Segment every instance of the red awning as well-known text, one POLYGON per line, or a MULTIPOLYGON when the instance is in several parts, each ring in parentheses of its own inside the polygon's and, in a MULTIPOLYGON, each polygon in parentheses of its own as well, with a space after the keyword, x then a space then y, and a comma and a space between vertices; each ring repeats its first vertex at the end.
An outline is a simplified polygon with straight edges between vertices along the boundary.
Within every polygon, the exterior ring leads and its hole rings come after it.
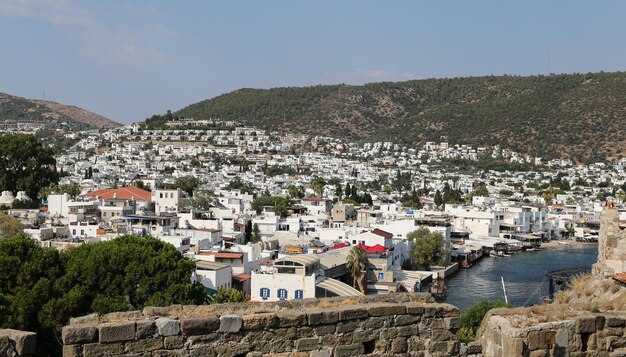
POLYGON ((387 252, 387 248, 384 247, 379 244, 377 244, 373 246, 368 246, 361 244, 359 244, 359 246, 366 250, 369 253, 383 253, 387 252))
POLYGON ((340 243, 335 245, 330 249, 338 249, 343 248, 348 246, 348 244, 344 243, 340 243))

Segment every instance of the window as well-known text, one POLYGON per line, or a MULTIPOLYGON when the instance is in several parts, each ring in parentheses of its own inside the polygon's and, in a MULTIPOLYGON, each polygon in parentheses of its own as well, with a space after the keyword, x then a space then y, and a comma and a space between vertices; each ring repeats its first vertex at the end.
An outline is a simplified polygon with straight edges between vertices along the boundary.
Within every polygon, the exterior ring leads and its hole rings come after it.
POLYGON ((384 273, 379 273, 378 275, 378 279, 380 280, 384 280, 384 273))
POLYGON ((298 299, 303 299, 303 290, 295 290, 295 298, 298 299))
POLYGON ((260 290, 260 294, 261 298, 265 300, 265 299, 269 298, 270 294, 270 289, 268 288, 261 288, 260 290))
POLYGON ((277 295, 280 300, 284 300, 287 299, 287 290, 285 289, 278 289, 277 291, 277 295))

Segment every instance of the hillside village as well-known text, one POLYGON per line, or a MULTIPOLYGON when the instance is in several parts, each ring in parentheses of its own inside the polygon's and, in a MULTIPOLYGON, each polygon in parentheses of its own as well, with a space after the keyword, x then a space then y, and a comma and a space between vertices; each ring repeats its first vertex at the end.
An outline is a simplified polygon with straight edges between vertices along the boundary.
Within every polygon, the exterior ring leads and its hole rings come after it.
MULTIPOLYGON (((17 200, 42 200, 40 209, 12 208, 7 212, 23 224, 27 233, 44 246, 62 249, 74 245, 110 240, 125 234, 150 235, 169 243, 197 263, 192 280, 202 284, 210 296, 220 289, 238 289, 255 301, 297 299, 327 296, 357 296, 361 294, 347 265, 353 246, 362 246, 369 259, 363 291, 368 295, 402 291, 424 291, 458 267, 467 268, 484 255, 506 255, 537 248, 545 241, 597 241, 600 213, 607 199, 620 208, 625 197, 625 161, 575 166, 568 160, 545 161, 498 147, 473 147, 469 145, 449 145, 443 137, 441 142, 429 142, 420 147, 405 147, 390 142, 354 143, 326 137, 308 137, 242 126, 234 122, 174 120, 164 129, 147 129, 138 123, 104 131, 81 132, 82 139, 57 159, 57 169, 65 173, 59 184, 79 183, 80 194, 50 192, 46 197, 27 197, 24 192, 1 192, 0 205, 10 208, 17 200), (408 234, 423 227, 442 234, 446 256, 427 270, 415 270, 411 253, 414 243, 408 234), (472 165, 479 162, 494 162, 492 171, 472 165)), ((626 220, 626 210, 620 209, 620 220, 626 220)))

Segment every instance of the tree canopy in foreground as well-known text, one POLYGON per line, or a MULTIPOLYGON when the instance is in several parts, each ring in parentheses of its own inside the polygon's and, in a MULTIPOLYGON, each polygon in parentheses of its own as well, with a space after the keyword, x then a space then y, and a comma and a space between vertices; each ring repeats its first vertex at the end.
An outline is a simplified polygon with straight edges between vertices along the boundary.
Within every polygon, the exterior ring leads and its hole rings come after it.
POLYGON ((194 263, 186 258, 171 245, 151 237, 124 236, 110 241, 83 245, 60 252, 51 248, 42 248, 27 235, 17 234, 0 240, 0 328, 11 328, 37 332, 39 336, 38 355, 59 355, 61 346, 58 342, 62 326, 66 325, 70 318, 96 312, 101 314, 117 311, 139 310, 148 305, 159 306, 174 304, 201 304, 207 301, 203 285, 191 282, 191 275, 195 267, 194 263))

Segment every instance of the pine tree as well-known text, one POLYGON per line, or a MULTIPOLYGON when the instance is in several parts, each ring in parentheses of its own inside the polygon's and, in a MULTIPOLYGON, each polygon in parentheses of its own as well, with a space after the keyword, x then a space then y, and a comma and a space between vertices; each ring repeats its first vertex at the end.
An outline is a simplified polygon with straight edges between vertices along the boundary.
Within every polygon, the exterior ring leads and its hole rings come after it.
POLYGON ((439 207, 443 204, 443 200, 441 192, 438 190, 437 189, 434 198, 434 202, 437 207, 439 207))

